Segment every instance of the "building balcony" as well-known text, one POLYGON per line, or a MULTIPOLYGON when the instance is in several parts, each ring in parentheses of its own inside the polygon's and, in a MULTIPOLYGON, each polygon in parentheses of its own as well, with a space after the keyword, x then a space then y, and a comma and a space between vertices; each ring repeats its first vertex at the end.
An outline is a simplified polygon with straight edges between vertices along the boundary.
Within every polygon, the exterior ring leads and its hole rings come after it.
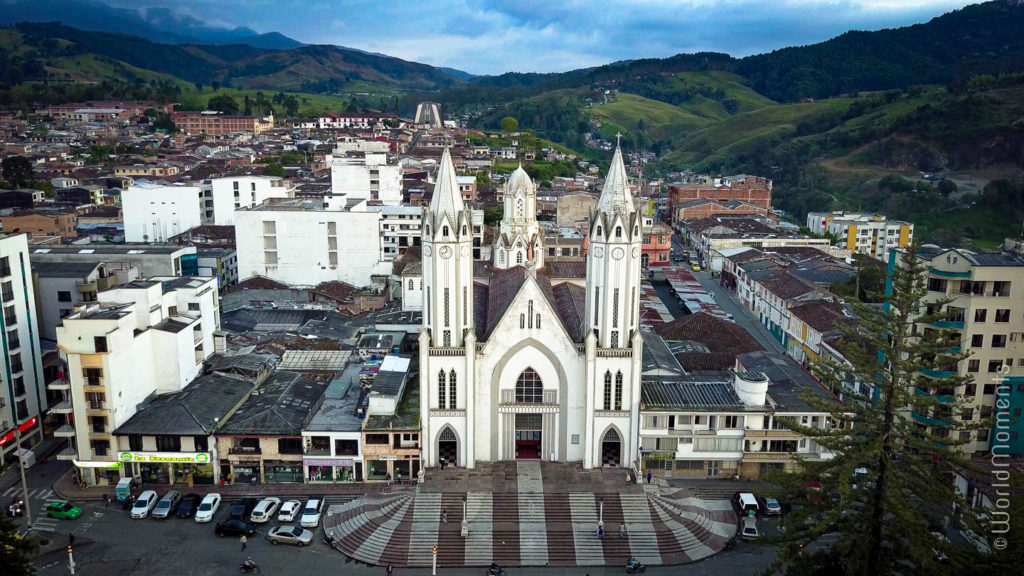
POLYGON ((98 291, 103 291, 113 287, 117 285, 117 276, 107 276, 109 277, 98 278, 96 282, 97 287, 98 291))
POLYGON ((56 437, 73 438, 76 436, 76 432, 73 426, 66 424, 56 429, 52 434, 56 437))
POLYGON ((96 292, 98 288, 96 281, 83 282, 81 281, 76 281, 75 284, 76 290, 80 293, 96 292))
POLYGON ((596 357, 617 358, 627 358, 632 357, 632 348, 598 348, 596 351, 596 357))
POLYGON ((71 400, 66 399, 50 407, 50 411, 53 413, 62 414, 73 414, 73 405, 71 400))
POLYGON ((194 344, 199 344, 202 342, 203 338, 203 334, 201 330, 193 330, 193 340, 194 344))
POLYGON ((793 430, 787 429, 770 429, 766 430, 745 430, 745 436, 752 439, 759 438, 786 439, 798 439, 802 437, 801 434, 793 430))
POLYGON ((110 436, 109 432, 105 429, 98 430, 90 430, 87 437, 91 440, 109 440, 110 436))
POLYGON ((54 391, 67 391, 71 389, 70 382, 65 379, 57 378, 47 384, 47 389, 54 391))
POLYGON ((924 389, 915 386, 915 395, 923 397, 930 397, 935 398, 938 402, 946 404, 950 404, 955 403, 955 395, 942 395, 934 394, 924 389))
POLYGON ((229 449, 229 454, 234 455, 261 455, 262 451, 259 447, 251 446, 234 446, 229 449))
POLYGON ((107 408, 106 403, 97 401, 87 402, 86 408, 87 414, 92 415, 95 413, 95 415, 105 415, 107 408))
POLYGON ((83 385, 83 389, 87 392, 105 392, 105 384, 103 379, 98 379, 94 380, 86 380, 83 385))
POLYGON ((743 452, 743 461, 765 461, 782 462, 791 460, 794 453, 792 452, 765 452, 760 451, 756 452, 743 452))
POLYGON ((78 455, 77 448, 73 445, 69 444, 69 445, 65 447, 56 454, 56 458, 59 460, 63 460, 68 461, 72 460, 77 459, 78 455))
POLYGON ((464 347, 429 347, 429 356, 462 356, 466 353, 464 347))
POLYGON ((943 329, 962 330, 964 329, 964 321, 960 320, 939 320, 930 323, 930 326, 937 328, 943 329))
POLYGON ((947 355, 958 355, 962 353, 962 347, 958 346, 954 346, 940 353, 947 355))
POLYGON ((920 371, 922 375, 928 378, 935 379, 944 379, 956 376, 957 372, 954 370, 927 369, 920 371))
POLYGON ((304 453, 311 456, 331 456, 331 451, 329 447, 323 448, 307 446, 304 453))
POLYGON ((912 411, 911 416, 915 422, 928 426, 935 427, 950 428, 950 424, 947 422, 936 418, 932 418, 912 411))

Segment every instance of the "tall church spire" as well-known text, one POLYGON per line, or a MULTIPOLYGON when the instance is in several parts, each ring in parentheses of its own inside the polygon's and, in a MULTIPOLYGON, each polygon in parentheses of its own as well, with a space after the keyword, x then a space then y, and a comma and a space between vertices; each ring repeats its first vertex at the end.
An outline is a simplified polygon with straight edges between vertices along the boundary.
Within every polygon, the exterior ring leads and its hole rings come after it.
POLYGON ((460 213, 465 212, 465 207, 457 181, 456 171, 450 155, 449 150, 446 146, 443 153, 436 178, 433 194, 430 205, 430 211, 436 222, 443 215, 448 214, 452 222, 456 222, 460 213))
POLYGON ((596 207, 597 211, 609 215, 615 212, 619 212, 625 217, 635 211, 632 195, 628 185, 627 175, 621 152, 621 148, 617 146, 607 175, 602 193, 596 207))

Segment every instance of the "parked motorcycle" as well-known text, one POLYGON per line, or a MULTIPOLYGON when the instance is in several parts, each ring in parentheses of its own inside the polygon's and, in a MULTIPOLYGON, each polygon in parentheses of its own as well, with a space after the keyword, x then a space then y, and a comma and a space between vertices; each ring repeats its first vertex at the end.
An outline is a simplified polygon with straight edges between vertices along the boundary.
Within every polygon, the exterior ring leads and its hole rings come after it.
POLYGON ((629 574, 638 573, 636 572, 642 573, 646 571, 646 566, 639 561, 638 559, 634 558, 630 558, 625 567, 627 573, 629 574))
POLYGON ((258 572, 258 566, 251 558, 247 558, 240 566, 240 571, 248 573, 251 572, 258 572))
POLYGON ((20 517, 24 516, 24 501, 21 499, 15 498, 7 508, 7 517, 20 517))

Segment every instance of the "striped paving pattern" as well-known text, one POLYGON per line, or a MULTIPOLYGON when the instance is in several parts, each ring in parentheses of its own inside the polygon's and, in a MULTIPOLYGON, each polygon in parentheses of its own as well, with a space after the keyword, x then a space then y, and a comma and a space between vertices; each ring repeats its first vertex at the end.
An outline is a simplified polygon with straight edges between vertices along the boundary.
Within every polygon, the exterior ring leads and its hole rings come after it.
POLYGON ((396 567, 430 567, 433 547, 438 547, 438 567, 485 566, 494 561, 503 566, 581 566, 622 565, 631 555, 650 565, 671 565, 697 561, 718 552, 736 532, 736 517, 728 501, 704 501, 698 498, 677 499, 634 492, 608 493, 544 493, 539 467, 520 462, 516 492, 481 493, 446 493, 410 491, 364 497, 330 508, 324 525, 336 548, 352 558, 373 565, 391 564, 396 567), (606 535, 602 541, 597 534, 598 521, 603 518, 606 535), (465 506, 468 536, 460 535, 465 506), (619 527, 625 524, 626 536, 620 538, 619 527))

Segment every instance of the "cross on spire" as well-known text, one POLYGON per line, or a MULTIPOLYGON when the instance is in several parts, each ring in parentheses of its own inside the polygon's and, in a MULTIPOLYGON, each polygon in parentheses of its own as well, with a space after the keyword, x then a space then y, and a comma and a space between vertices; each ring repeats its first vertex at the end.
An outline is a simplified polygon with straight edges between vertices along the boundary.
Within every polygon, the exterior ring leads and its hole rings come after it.
POLYGON ((620 133, 622 132, 618 132, 615 134, 617 141, 617 147, 620 147, 622 134, 620 133))

